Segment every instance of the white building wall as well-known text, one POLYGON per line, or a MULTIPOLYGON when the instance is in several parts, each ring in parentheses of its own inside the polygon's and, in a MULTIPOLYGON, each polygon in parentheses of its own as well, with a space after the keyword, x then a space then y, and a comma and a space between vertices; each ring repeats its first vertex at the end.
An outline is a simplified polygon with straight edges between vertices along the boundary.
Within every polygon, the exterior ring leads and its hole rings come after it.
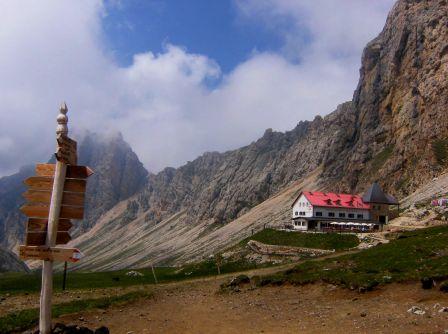
POLYGON ((292 215, 293 218, 302 217, 312 217, 313 215, 313 208, 312 206, 305 196, 302 194, 296 201, 293 206, 292 215))
POLYGON ((297 219, 292 222, 292 226, 294 230, 298 230, 305 231, 308 229, 308 223, 306 220, 298 219, 297 219))
POLYGON ((319 218, 320 217, 316 216, 316 212, 322 212, 322 218, 346 219, 348 221, 351 219, 358 220, 361 219, 357 217, 358 213, 363 215, 363 220, 369 220, 370 218, 370 214, 369 210, 365 209, 353 209, 337 208, 319 207, 315 207, 314 206, 312 215, 315 217, 319 218), (339 213, 345 213, 345 218, 341 218, 339 217, 339 213), (354 214, 354 218, 349 218, 347 214, 352 213, 354 214), (328 213, 332 211, 335 215, 334 217, 330 217, 328 213))

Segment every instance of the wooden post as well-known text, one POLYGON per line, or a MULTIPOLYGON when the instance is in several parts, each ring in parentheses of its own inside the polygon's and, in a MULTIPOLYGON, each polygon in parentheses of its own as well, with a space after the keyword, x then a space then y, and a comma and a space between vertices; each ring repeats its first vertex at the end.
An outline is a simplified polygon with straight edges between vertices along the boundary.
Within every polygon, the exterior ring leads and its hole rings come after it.
MULTIPOLYGON (((54 247, 56 242, 58 224, 61 205, 66 174, 67 164, 57 160, 55 168, 54 181, 52 191, 47 228, 46 245, 48 247, 54 247)), ((53 287, 53 261, 43 261, 42 274, 42 284, 40 302, 40 317, 39 326, 40 334, 51 334, 51 303, 53 287)), ((63 103, 60 108, 60 112, 56 119, 58 124, 56 132, 57 135, 67 136, 68 132, 67 124, 68 118, 66 115, 67 111, 67 107, 65 103, 63 103)))
POLYGON ((222 274, 221 273, 221 267, 223 259, 223 257, 221 253, 217 253, 216 255, 215 253, 215 258, 217 269, 218 275, 222 274))
POLYGON ((153 265, 152 263, 151 266, 151 267, 155 282, 155 284, 158 284, 157 278, 155 272, 153 265))
POLYGON ((67 270, 67 261, 64 262, 64 266, 63 281, 62 289, 64 292, 66 288, 66 284, 67 270))

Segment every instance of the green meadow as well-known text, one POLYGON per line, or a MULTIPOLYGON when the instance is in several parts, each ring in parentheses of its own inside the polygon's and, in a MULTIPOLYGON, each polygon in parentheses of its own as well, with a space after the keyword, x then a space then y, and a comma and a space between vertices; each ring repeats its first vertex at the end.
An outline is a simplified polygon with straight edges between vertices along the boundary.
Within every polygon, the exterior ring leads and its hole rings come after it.
POLYGON ((306 233, 282 231, 267 228, 241 241, 240 245, 245 245, 250 240, 258 241, 265 244, 312 248, 330 250, 334 249, 337 250, 341 250, 355 247, 360 243, 356 235, 350 234, 328 233, 306 233))
MULTIPOLYGON (((135 285, 150 284, 155 284, 154 277, 150 268, 144 269, 135 269, 144 276, 129 276, 125 274, 132 269, 106 272, 68 272, 66 287, 67 290, 85 289, 115 287, 123 287, 135 285)), ((178 268, 170 267, 154 267, 158 283, 184 280, 193 278, 210 276, 217 274, 217 269, 215 261, 211 259, 199 263, 187 265, 178 268)), ((5 294, 30 293, 40 291, 41 278, 40 271, 27 274, 23 273, 8 273, 0 275, 0 295, 5 294)), ((221 272, 222 274, 252 269, 258 266, 254 263, 241 260, 240 261, 224 262, 221 266, 221 272)), ((62 282, 63 276, 61 272, 54 275, 54 291, 62 291, 62 282)))
POLYGON ((441 226, 401 233, 389 243, 380 245, 357 253, 319 261, 307 261, 296 266, 292 269, 273 275, 262 277, 260 285, 289 283, 294 284, 306 284, 320 281, 339 285, 350 288, 358 288, 369 290, 378 285, 393 282, 417 281, 423 278, 428 277, 440 282, 448 279, 448 226, 441 226))

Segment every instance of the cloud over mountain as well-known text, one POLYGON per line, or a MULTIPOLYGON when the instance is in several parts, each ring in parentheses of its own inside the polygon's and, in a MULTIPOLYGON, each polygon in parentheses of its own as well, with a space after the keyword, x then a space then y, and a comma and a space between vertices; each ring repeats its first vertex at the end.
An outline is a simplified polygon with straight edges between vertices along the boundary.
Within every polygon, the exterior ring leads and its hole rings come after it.
POLYGON ((377 2, 349 0, 338 2, 338 7, 330 1, 235 1, 241 14, 238 19, 250 24, 261 24, 263 29, 274 29, 284 41, 282 48, 276 52, 261 52, 256 50, 229 73, 223 73, 217 63, 206 55, 188 53, 188 46, 165 45, 163 53, 147 52, 135 55, 131 65, 125 68, 118 65, 103 38, 102 19, 107 13, 107 6, 100 1, 82 0, 77 2, 29 1, 1 2, 0 9, 4 18, 0 23, 0 141, 0 175, 11 173, 24 164, 48 159, 54 145, 55 118, 59 101, 66 100, 69 106, 70 128, 80 133, 82 129, 104 132, 120 130, 148 168, 155 171, 169 165, 179 165, 205 151, 230 149, 243 145, 258 137, 267 128, 285 130, 293 127, 297 121, 328 113, 339 103, 350 99, 358 76, 359 59, 363 45, 380 30, 392 1, 382 0, 377 2))

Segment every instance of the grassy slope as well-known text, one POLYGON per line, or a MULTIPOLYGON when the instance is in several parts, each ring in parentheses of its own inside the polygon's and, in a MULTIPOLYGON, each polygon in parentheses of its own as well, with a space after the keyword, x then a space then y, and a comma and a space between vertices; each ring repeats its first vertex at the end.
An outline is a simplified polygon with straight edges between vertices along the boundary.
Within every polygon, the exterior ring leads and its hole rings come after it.
MULTIPOLYGON (((310 234, 276 231, 269 228, 257 233, 253 236, 242 241, 240 245, 244 245, 251 239, 270 244, 326 249, 334 249, 338 250, 353 247, 358 244, 357 236, 351 235, 327 234, 310 234)), ((150 268, 147 269, 139 269, 137 270, 145 275, 142 277, 131 277, 124 275, 130 270, 125 270, 106 272, 68 272, 67 289, 80 289, 99 288, 145 284, 154 284, 154 279, 150 268)), ((209 260, 198 263, 187 265, 181 268, 163 267, 155 268, 157 278, 159 282, 177 281, 190 278, 214 275, 218 272, 214 260, 209 260)), ((41 278, 40 273, 35 272, 30 274, 16 273, 0 274, 0 294, 5 293, 16 293, 37 292, 40 288, 41 278)), ((237 261, 227 262, 222 263, 221 273, 230 273, 249 269, 256 268, 256 264, 242 260, 237 261)), ((54 286, 56 291, 60 290, 62 286, 62 273, 57 273, 54 277, 54 286)))
POLYGON ((331 233, 305 233, 281 231, 270 229, 265 229, 245 239, 241 243, 241 245, 245 245, 249 240, 253 240, 272 245, 279 245, 301 247, 323 249, 333 249, 340 250, 355 247, 358 245, 359 241, 355 235, 331 233))
MULTIPOLYGON (((125 275, 131 269, 108 272, 69 272, 67 279, 67 289, 86 289, 136 285, 145 284, 154 284, 154 279, 151 269, 137 269, 137 271, 145 275, 141 277, 132 277, 125 275)), ((217 274, 217 268, 214 260, 209 260, 204 262, 183 266, 182 268, 164 267, 159 267, 155 268, 156 275, 159 282, 177 281, 197 277, 209 276, 217 274)), ((7 293, 26 293, 39 291, 41 279, 40 273, 25 274, 21 273, 9 273, 0 275, 0 294, 7 293)), ((243 261, 234 261, 221 264, 221 273, 228 273, 251 269, 257 267, 254 263, 243 261)), ((55 291, 60 291, 62 286, 62 274, 60 273, 54 275, 54 287, 55 291)))
POLYGON ((318 281, 323 281, 354 288, 363 287, 369 289, 379 284, 383 283, 418 280, 424 277, 431 277, 435 279, 448 279, 448 226, 440 226, 421 230, 403 233, 397 240, 354 254, 339 257, 318 262, 305 262, 288 271, 274 275, 263 277, 261 284, 278 283, 288 282, 294 284, 303 284, 318 281))

